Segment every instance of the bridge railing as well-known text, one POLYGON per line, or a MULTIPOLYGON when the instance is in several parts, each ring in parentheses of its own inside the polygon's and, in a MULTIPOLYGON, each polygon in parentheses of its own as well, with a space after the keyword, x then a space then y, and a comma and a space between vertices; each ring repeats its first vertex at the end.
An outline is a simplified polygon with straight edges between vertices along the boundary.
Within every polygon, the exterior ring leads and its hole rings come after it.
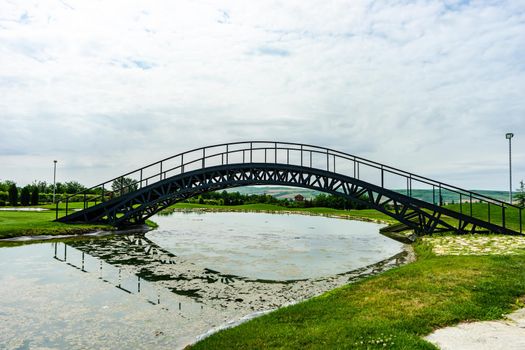
MULTIPOLYGON (((153 184, 171 177, 192 171, 214 166, 233 164, 262 163, 268 164, 275 163, 313 168, 345 175, 371 183, 377 186, 399 192, 409 197, 416 198, 437 205, 446 205, 449 209, 523 233, 523 208, 482 194, 467 190, 370 160, 328 148, 296 143, 265 141, 249 141, 220 144, 198 148, 175 155, 147 165, 87 189, 64 199, 65 216, 73 209, 85 209, 105 201, 111 200, 130 192, 153 184), (72 198, 83 198, 80 207, 76 205, 72 208, 72 198)), ((57 219, 59 214, 59 206, 57 202, 57 219)))

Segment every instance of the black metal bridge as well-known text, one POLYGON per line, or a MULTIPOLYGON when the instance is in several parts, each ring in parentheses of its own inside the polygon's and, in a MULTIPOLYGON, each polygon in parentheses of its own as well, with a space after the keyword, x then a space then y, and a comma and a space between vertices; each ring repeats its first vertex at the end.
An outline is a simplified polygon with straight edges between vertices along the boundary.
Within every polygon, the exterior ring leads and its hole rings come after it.
POLYGON ((523 208, 473 192, 339 151, 310 145, 283 142, 249 141, 223 144, 199 148, 170 157, 115 178, 69 197, 65 198, 65 212, 60 211, 57 203, 57 221, 71 223, 103 223, 121 227, 144 223, 146 219, 163 209, 173 204, 206 192, 242 186, 257 185, 282 185, 311 189, 340 196, 368 206, 394 218, 420 235, 443 231, 454 231, 460 233, 480 233, 523 234, 523 208), (71 211, 68 205, 74 201, 83 203, 83 210, 71 211), (417 194, 420 189, 431 190, 432 198, 423 198, 417 194), (448 203, 444 203, 443 198, 449 198, 448 203))

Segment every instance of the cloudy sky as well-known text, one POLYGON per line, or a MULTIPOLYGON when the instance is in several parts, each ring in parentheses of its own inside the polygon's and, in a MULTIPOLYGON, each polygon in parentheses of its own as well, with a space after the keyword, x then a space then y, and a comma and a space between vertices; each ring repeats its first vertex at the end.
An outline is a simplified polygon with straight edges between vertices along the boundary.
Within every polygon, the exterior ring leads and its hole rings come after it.
POLYGON ((514 189, 525 174, 525 1, 358 1, 150 1, 0 0, 0 180, 10 179, 24 185, 36 179, 52 182, 54 158, 58 160, 58 181, 76 180, 90 186, 153 161, 199 146, 222 142, 258 139, 301 142, 330 147, 467 188, 508 189, 508 144, 504 133, 514 131, 513 148, 514 189))

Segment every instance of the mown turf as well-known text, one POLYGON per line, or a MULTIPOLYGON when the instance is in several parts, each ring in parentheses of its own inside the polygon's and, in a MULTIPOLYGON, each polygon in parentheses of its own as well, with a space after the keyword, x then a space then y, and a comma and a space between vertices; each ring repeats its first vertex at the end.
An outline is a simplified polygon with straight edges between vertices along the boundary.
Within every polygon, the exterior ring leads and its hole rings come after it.
POLYGON ((54 211, 31 212, 19 211, 0 211, 0 238, 7 238, 28 235, 50 235, 73 234, 77 234, 89 232, 99 229, 111 229, 111 227, 106 225, 74 225, 61 223, 53 221, 56 215, 54 211))
POLYGON ((436 349, 433 345, 423 340, 421 336, 428 334, 434 329, 464 321, 496 319, 515 308, 517 298, 525 294, 525 255, 510 256, 435 256, 429 253, 429 248, 422 243, 417 248, 420 257, 416 262, 332 291, 302 303, 284 308, 231 329, 220 332, 196 344, 192 349, 337 349, 436 349))

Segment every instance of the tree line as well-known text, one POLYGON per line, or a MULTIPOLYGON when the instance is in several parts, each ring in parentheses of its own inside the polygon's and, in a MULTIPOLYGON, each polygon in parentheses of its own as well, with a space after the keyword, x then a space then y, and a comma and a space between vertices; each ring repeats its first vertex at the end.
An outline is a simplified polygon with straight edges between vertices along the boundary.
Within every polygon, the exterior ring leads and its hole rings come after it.
MULTIPOLYGON (((44 203, 51 203, 53 199, 53 184, 49 184, 44 181, 35 181, 31 184, 21 187, 17 186, 14 181, 6 180, 4 181, 0 181, 0 206, 10 205, 13 206, 22 205, 22 206, 43 204, 44 203)), ((58 182, 56 184, 55 193, 57 200, 64 196, 70 195, 87 189, 86 187, 76 181, 69 181, 64 183, 58 182)))
POLYGON ((242 194, 239 192, 217 191, 202 194, 196 197, 190 198, 185 202, 212 205, 220 205, 233 206, 247 204, 271 204, 286 207, 298 207, 302 208, 317 207, 324 207, 338 209, 362 209, 369 208, 365 205, 345 199, 340 196, 325 194, 319 194, 312 198, 301 200, 296 200, 292 198, 279 198, 266 194, 242 194))

